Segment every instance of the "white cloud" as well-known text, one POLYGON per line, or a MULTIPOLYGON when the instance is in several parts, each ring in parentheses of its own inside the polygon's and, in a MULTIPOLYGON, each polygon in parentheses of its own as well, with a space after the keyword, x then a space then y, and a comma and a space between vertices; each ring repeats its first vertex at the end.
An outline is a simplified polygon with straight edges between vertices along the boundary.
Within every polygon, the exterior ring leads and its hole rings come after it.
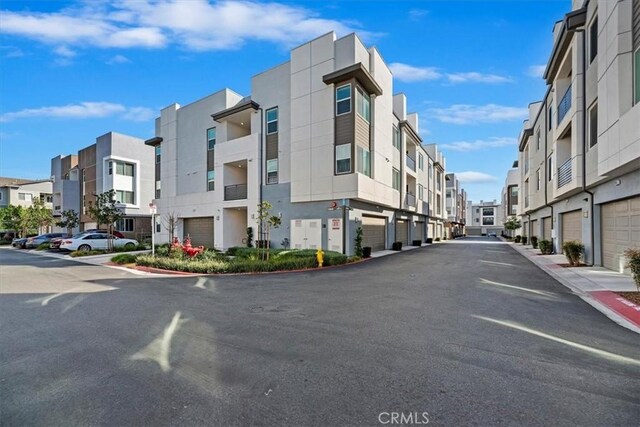
POLYGON ((527 73, 530 77, 538 78, 542 78, 545 70, 546 69, 546 65, 542 64, 544 65, 533 65, 528 68, 527 73))
POLYGON ((497 181, 497 178, 491 175, 485 173, 474 171, 466 171, 462 172, 454 172, 459 181, 465 183, 489 183, 497 181))
POLYGON ((494 74, 486 74, 475 72, 466 72, 462 73, 457 73, 447 74, 447 79, 448 77, 450 83, 487 83, 491 84, 506 83, 514 81, 511 78, 494 74))
POLYGON ((76 52, 70 49, 66 46, 60 46, 55 49, 54 48, 54 53, 62 57, 67 58, 72 58, 76 56, 77 54, 76 52))
POLYGON ((466 124, 491 123, 517 120, 521 120, 527 117, 528 113, 528 108, 512 107, 494 104, 478 105, 457 104, 444 108, 432 108, 427 111, 427 117, 432 117, 444 123, 457 124, 463 125, 466 124))
POLYGON ((401 63, 391 63, 389 66, 394 77, 400 81, 409 82, 413 82, 429 80, 436 80, 441 78, 442 74, 434 67, 417 67, 401 63))
POLYGON ((38 118, 86 119, 93 118, 118 117, 125 120, 136 121, 146 121, 156 116, 154 110, 144 107, 127 107, 121 104, 106 102, 84 102, 76 104, 70 104, 62 106, 50 106, 20 110, 20 111, 4 113, 0 117, 0 122, 8 122, 19 119, 38 118))
MULTIPOLYGON (((132 1, 118 0, 113 2, 85 3, 83 7, 63 9, 53 13, 46 13, 1 11, 0 18, 3 22, 0 32, 37 40, 47 44, 59 44, 83 46, 130 48, 130 47, 161 48, 172 42, 193 51, 239 49, 247 40, 257 40, 292 46, 333 30, 342 35, 354 31, 354 24, 320 17, 316 13, 306 8, 275 2, 261 2, 253 0, 223 0, 219 1, 199 0, 184 1, 174 0, 144 0, 132 1)), ((366 38, 373 34, 360 30, 360 35, 366 38)))
POLYGON ((15 47, 11 46, 0 46, 0 51, 7 52, 3 54, 4 59, 5 58, 17 58, 25 56, 25 53, 21 50, 15 47))
POLYGON ((492 137, 484 140, 466 141, 460 141, 444 144, 438 144, 443 149, 462 152, 475 151, 491 148, 496 148, 515 145, 517 143, 516 138, 510 137, 492 137))
POLYGON ((116 64, 122 64, 131 62, 127 57, 119 54, 112 57, 107 60, 107 64, 111 65, 116 64))
POLYGON ((413 21, 418 21, 425 17, 428 13, 428 10, 422 9, 411 9, 409 12, 409 19, 413 21))

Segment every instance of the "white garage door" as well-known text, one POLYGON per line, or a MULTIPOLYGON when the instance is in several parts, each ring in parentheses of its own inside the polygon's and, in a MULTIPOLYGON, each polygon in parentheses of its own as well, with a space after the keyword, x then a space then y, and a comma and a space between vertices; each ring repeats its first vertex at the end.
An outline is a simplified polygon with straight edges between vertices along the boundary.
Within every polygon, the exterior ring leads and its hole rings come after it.
POLYGON ((371 247, 373 251, 378 251, 386 249, 386 218, 363 216, 362 218, 363 240, 362 247, 371 247))
POLYGON ((602 260, 605 267, 619 272, 623 271, 624 262, 623 251, 629 247, 640 246, 640 196, 634 198, 608 203, 602 205, 601 213, 602 235, 602 260))
POLYGON ((575 241, 582 242, 582 210, 577 210, 562 214, 562 243, 569 241, 575 241))
POLYGON ((188 218, 184 219, 184 227, 183 238, 190 237, 192 246, 204 246, 208 248, 214 248, 214 217, 200 217, 198 218, 188 218))

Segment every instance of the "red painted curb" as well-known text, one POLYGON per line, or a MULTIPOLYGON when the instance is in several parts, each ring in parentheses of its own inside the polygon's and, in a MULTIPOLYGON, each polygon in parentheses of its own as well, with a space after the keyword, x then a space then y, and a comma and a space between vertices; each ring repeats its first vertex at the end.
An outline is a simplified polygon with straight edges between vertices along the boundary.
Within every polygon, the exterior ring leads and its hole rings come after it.
POLYGON ((632 323, 640 327, 640 306, 611 291, 592 291, 590 293, 594 298, 625 318, 632 323))

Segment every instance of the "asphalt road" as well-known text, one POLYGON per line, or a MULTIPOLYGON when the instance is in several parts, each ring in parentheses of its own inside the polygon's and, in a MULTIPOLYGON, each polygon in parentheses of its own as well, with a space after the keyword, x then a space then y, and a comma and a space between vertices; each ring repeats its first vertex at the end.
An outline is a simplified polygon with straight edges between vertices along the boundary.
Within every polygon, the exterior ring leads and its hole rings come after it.
POLYGON ((637 426, 640 419, 640 337, 607 319, 506 245, 490 238, 469 238, 320 272, 248 276, 156 278, 6 249, 0 251, 0 425, 118 425, 391 425, 393 411, 433 425, 562 425, 637 426))

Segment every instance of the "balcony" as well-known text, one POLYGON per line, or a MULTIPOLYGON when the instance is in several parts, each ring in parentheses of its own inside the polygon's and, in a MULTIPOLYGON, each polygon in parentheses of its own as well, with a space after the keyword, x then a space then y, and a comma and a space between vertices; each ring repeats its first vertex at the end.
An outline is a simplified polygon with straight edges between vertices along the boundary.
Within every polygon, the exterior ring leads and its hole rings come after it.
POLYGON ((572 87, 570 84, 565 93, 560 101, 558 105, 558 112, 557 125, 559 125, 562 121, 565 116, 571 108, 572 104, 572 87))
POLYGON ((406 155, 406 163, 409 168, 410 169, 415 172, 416 170, 416 163, 414 159, 407 154, 406 155))
POLYGON ((224 200, 227 201, 238 200, 242 200, 247 198, 247 184, 238 184, 232 185, 225 186, 224 191, 224 200))
POLYGON ((416 196, 408 193, 408 194, 405 195, 405 204, 406 206, 414 208, 418 206, 417 205, 416 196))
POLYGON ((572 178, 572 160, 571 158, 566 161, 558 168, 557 175, 557 187, 558 189, 567 184, 571 182, 572 178))

